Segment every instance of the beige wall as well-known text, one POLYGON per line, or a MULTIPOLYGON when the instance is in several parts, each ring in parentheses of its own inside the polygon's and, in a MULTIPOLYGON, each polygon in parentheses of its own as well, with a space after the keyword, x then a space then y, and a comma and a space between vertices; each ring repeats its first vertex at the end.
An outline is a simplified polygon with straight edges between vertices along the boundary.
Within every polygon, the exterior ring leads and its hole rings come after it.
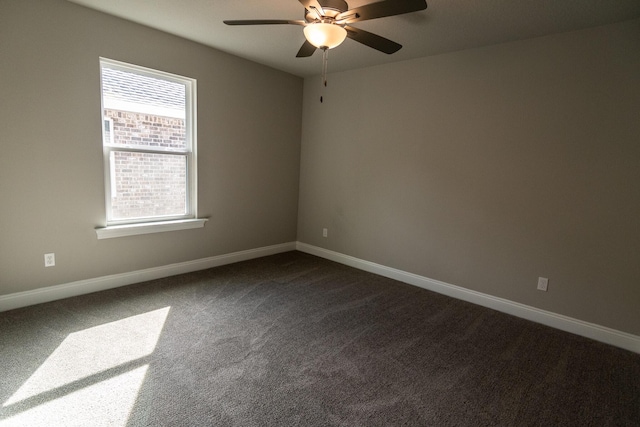
POLYGON ((303 80, 163 33, 90 10, 62 0, 6 0, 0 2, 0 295, 197 259, 296 240, 299 157, 303 80), (199 215, 210 218, 206 228, 103 240, 97 240, 94 228, 105 224, 99 82, 99 56, 197 78, 198 90, 199 215), (57 266, 44 269, 43 253, 55 252, 57 266))
POLYGON ((299 241, 510 300, 639 335, 640 331, 640 20, 619 24, 331 75, 322 105, 319 101, 321 86, 318 78, 305 79, 298 235, 299 241), (538 275, 550 278, 548 293, 536 291, 538 275), (329 238, 322 238, 322 227, 329 228, 329 238))
POLYGON ((303 80, 217 51, 60 0, 9 0, 0 3, 0 295, 196 259, 296 240, 300 241, 525 304, 640 335, 640 226, 637 218, 640 207, 640 21, 620 24, 332 75, 321 105, 319 78, 303 80), (99 55, 198 79, 199 215, 211 218, 205 228, 97 241, 94 229, 105 222, 100 138, 99 55), (44 269, 42 254, 55 251, 57 267, 44 269), (537 276, 550 277, 549 293, 535 290, 537 276), (323 227, 329 228, 329 238, 322 238, 323 227))

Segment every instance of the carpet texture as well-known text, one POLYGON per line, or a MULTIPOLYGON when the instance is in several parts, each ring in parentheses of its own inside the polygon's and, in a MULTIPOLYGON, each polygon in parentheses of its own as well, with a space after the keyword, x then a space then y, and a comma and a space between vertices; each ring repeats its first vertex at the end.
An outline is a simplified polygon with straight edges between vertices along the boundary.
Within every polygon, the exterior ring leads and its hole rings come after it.
POLYGON ((155 426, 634 426, 640 425, 640 355, 298 252, 288 253, 0 313, 0 426, 28 425, 90 425, 155 426))

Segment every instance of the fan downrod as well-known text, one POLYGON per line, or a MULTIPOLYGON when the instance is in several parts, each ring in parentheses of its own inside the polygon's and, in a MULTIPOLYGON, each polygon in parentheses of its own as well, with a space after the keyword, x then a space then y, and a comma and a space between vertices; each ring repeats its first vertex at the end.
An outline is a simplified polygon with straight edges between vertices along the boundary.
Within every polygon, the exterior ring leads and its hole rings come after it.
MULTIPOLYGON (((317 0, 317 3, 322 7, 323 17, 333 18, 340 13, 348 10, 348 5, 346 1, 342 0, 317 0)), ((308 22, 313 22, 318 20, 318 16, 316 14, 314 10, 305 9, 305 20, 308 22)))

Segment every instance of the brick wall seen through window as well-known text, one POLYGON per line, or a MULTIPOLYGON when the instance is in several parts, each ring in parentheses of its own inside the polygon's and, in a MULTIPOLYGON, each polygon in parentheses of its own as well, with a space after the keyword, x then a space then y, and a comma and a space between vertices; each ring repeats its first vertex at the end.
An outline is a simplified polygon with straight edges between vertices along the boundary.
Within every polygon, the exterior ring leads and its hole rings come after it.
MULTIPOLYGON (((166 154, 123 151, 112 151, 111 164, 114 178, 111 183, 116 186, 112 190, 111 208, 113 217, 120 218, 173 215, 186 212, 186 182, 187 178, 186 157, 166 154)), ((131 145, 170 149, 183 149, 186 143, 184 119, 105 109, 105 117, 112 119, 113 145, 131 145)))

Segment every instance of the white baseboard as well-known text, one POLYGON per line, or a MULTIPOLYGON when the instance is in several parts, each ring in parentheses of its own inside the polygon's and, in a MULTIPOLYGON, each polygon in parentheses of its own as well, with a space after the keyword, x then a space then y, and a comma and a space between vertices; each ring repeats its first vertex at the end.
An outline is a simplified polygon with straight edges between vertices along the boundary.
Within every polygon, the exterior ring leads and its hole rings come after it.
POLYGON ((242 251, 190 261, 119 274, 84 280, 22 292, 0 296, 0 311, 4 311, 66 298, 95 292, 137 283, 210 268, 293 250, 296 250, 296 242, 282 244, 242 251))
POLYGON ((299 242, 295 245, 297 250, 327 259, 362 270, 373 273, 442 294, 542 324, 558 329, 638 353, 640 353, 640 336, 638 336, 540 309, 446 283, 360 259, 329 250, 299 242))
POLYGON ((299 242, 292 242, 231 253, 202 259, 79 281, 12 294, 0 296, 0 311, 4 311, 114 288, 132 284, 215 267, 293 250, 297 250, 327 259, 362 270, 370 272, 445 295, 509 314, 635 352, 640 354, 640 336, 638 336, 500 298, 360 259, 329 250, 299 242))

